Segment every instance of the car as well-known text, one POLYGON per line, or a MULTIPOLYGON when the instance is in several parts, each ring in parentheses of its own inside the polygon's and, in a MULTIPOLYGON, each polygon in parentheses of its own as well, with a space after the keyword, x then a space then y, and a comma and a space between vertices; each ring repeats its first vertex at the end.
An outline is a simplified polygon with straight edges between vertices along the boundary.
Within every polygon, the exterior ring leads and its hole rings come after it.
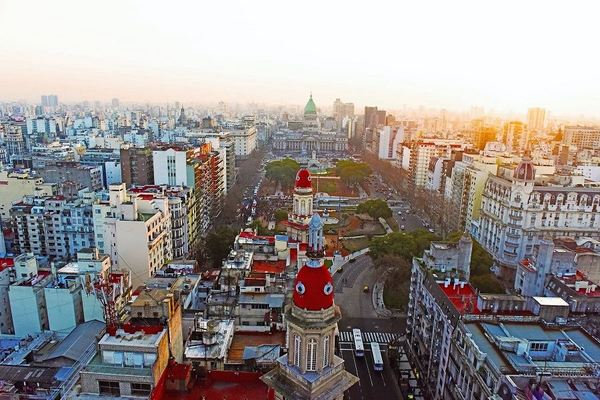
POLYGON ((398 211, 398 215, 402 215, 402 212, 400 211, 398 211))
POLYGON ((403 221, 407 220, 406 219, 403 215, 401 219, 403 220, 401 221, 403 221))
POLYGON ((353 263, 357 261, 355 260, 357 259, 353 258, 348 261, 351 263, 353 263))
POLYGON ((363 288, 363 292, 366 293, 368 293, 370 290, 368 285, 365 285, 363 288))
POLYGON ((339 267, 336 272, 338 273, 342 273, 344 271, 343 267, 339 267))
POLYGON ((427 230, 430 232, 431 233, 435 233, 434 229, 431 228, 427 230))
POLYGON ((401 225, 400 229, 403 230, 405 230, 405 226, 403 225, 401 225))

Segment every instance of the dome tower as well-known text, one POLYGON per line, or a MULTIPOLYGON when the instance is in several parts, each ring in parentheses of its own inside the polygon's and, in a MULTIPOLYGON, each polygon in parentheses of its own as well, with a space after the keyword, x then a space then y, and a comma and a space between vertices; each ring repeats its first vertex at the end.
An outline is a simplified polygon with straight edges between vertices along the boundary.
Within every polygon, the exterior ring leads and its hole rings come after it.
POLYGON ((288 236, 295 240, 306 243, 308 226, 309 221, 313 212, 313 193, 311 173, 308 170, 303 168, 297 172, 296 177, 293 198, 293 208, 292 212, 288 217, 287 232, 288 236))
POLYGON ((278 359, 274 369, 260 378, 275 391, 275 399, 325 399, 342 400, 345 391, 357 382, 358 378, 344 370, 344 360, 334 354, 335 330, 341 314, 334 302, 334 292, 332 276, 323 262, 323 223, 319 215, 315 213, 310 220, 308 238, 309 238, 307 254, 309 260, 300 270, 294 282, 292 304, 286 307, 287 335, 288 353, 278 359))

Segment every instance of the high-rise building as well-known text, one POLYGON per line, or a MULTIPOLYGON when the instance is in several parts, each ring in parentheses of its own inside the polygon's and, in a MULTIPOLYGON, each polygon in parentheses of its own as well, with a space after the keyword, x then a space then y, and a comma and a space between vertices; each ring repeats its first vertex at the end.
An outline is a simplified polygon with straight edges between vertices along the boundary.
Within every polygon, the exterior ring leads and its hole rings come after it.
POLYGON ((478 150, 484 150, 486 143, 496 141, 497 137, 497 129, 493 127, 480 126, 475 129, 474 134, 474 141, 473 139, 474 147, 478 150))
POLYGON ((510 152, 520 153, 524 152, 527 148, 528 144, 528 133, 525 129, 522 122, 518 121, 511 121, 506 123, 503 128, 503 141, 507 147, 510 152))
POLYGON ((600 148, 600 128, 596 127, 582 126, 565 126, 562 142, 568 145, 577 146, 578 150, 587 149, 596 149, 600 148))
POLYGON ((112 108, 116 109, 119 108, 120 104, 120 102, 118 98, 114 98, 111 100, 111 104, 112 108))
POLYGON ((167 197, 152 196, 150 200, 139 196, 130 197, 126 190, 125 183, 119 185, 113 185, 109 186, 108 201, 102 201, 93 205, 94 230, 96 241, 96 246, 100 252, 111 256, 114 268, 118 270, 131 271, 131 279, 134 287, 137 287, 164 265, 165 261, 172 259, 171 230, 171 216, 167 197))
POLYGON ((151 148, 140 148, 128 146, 120 148, 121 166, 121 173, 122 181, 130 188, 133 186, 142 186, 154 184, 154 174, 152 152, 151 148))
POLYGON ((527 128, 530 132, 536 132, 541 131, 544 129, 546 113, 546 110, 542 108, 529 108, 527 118, 528 123, 527 128))

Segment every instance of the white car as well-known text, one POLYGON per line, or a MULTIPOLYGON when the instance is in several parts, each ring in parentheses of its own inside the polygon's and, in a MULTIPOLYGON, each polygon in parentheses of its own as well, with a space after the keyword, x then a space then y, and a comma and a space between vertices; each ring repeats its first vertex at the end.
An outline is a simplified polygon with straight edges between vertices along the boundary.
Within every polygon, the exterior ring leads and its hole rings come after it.
POLYGON ((401 225, 400 229, 403 230, 405 230, 405 226, 403 225, 401 225))

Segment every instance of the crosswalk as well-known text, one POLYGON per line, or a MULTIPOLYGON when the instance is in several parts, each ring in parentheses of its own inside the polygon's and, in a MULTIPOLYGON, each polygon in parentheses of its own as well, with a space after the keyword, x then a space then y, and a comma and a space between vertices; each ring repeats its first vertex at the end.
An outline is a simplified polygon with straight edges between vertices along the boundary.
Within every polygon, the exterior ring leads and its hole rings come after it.
MULTIPOLYGON (((362 332, 363 343, 377 342, 383 344, 389 343, 392 339, 397 338, 401 336, 400 334, 392 333, 370 332, 362 332)), ((352 331, 339 331, 339 340, 342 344, 342 342, 353 342, 353 336, 352 331)))

